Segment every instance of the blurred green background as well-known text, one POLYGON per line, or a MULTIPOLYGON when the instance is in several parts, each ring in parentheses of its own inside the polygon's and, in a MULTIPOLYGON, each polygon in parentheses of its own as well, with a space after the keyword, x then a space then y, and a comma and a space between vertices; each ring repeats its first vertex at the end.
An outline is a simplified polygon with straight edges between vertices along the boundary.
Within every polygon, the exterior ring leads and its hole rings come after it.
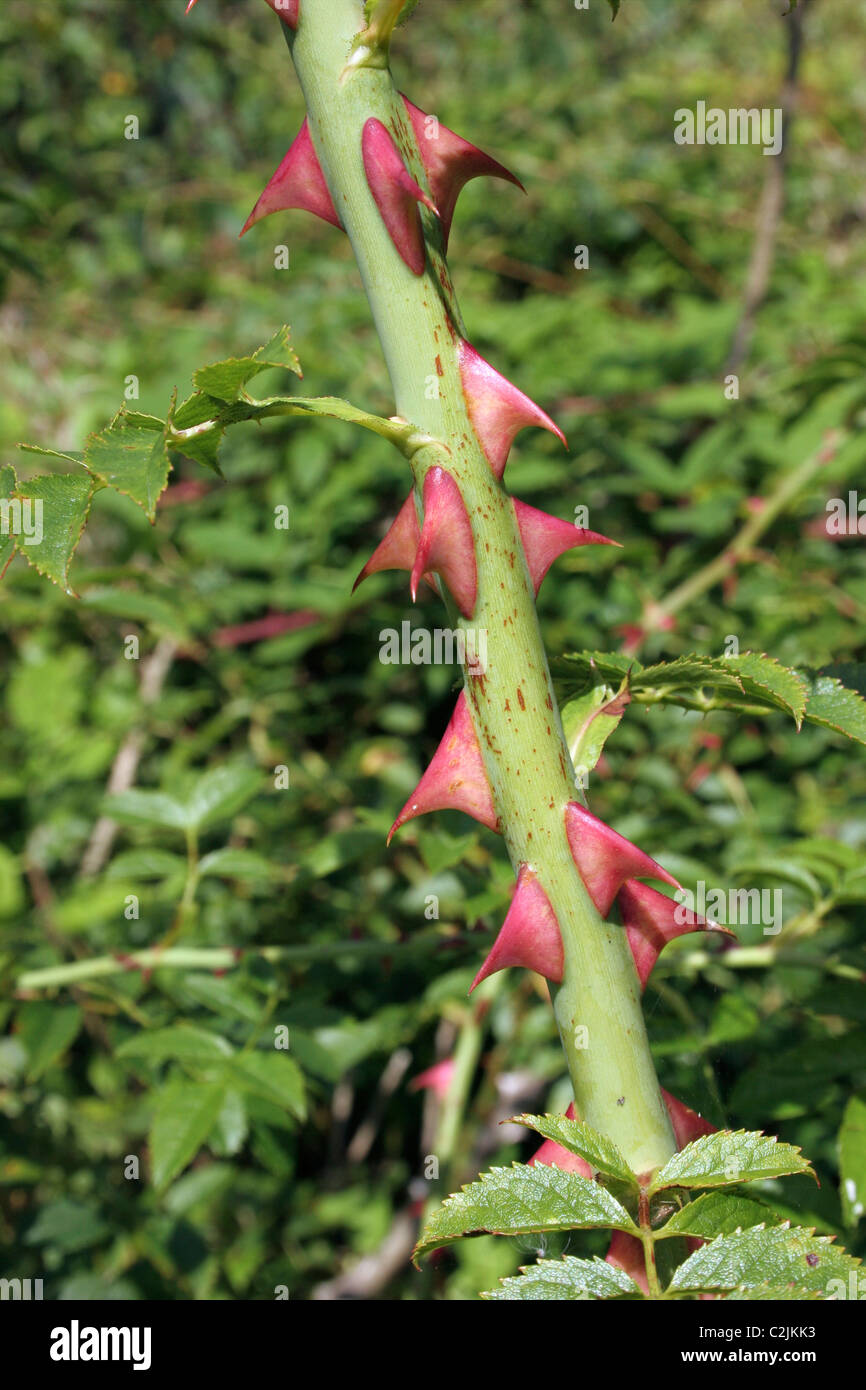
MULTIPOLYGON (((535 977, 509 971, 467 1001, 467 988, 507 904, 512 878, 501 842, 454 812, 409 825, 387 850, 384 836, 446 726, 458 671, 379 663, 380 630, 441 620, 426 599, 415 614, 403 575, 376 576, 352 596, 352 581, 408 489, 405 462, 382 441, 337 422, 273 422, 232 432, 223 450, 224 481, 179 458, 153 527, 127 498, 101 491, 71 571, 74 601, 16 558, 0 590, 0 944, 6 1036, 0 1042, 0 1228, 4 1276, 44 1278, 46 1298, 186 1299, 363 1296, 414 1300, 469 1298, 555 1242, 468 1241, 417 1273, 407 1259, 422 1203, 534 1146, 499 1121, 521 1110, 564 1110, 570 1097, 546 992, 535 977), (247 948, 236 968, 118 971, 68 989, 14 992, 20 971, 155 946, 173 929, 179 946, 247 948), (113 778, 199 808, 198 840, 166 824, 165 804, 127 794, 111 827, 99 822, 113 778), (456 1053, 457 1078, 444 1102, 411 1079, 456 1053), (276 613, 276 636, 236 629, 276 613), (278 505, 290 507, 289 532, 271 524, 278 505)), ((624 545, 568 554, 546 579, 539 606, 549 651, 638 649, 642 660, 724 651, 728 640, 810 669, 864 660, 866 538, 827 536, 826 501, 862 484, 866 297, 863 52, 866 16, 855 0, 806 2, 795 79, 796 115, 781 162, 751 147, 676 146, 672 112, 682 106, 777 106, 797 33, 771 0, 625 0, 615 25, 603 0, 580 12, 564 0, 426 2, 394 40, 394 73, 401 91, 512 167, 528 191, 474 181, 461 196, 450 246, 454 279, 474 345, 554 414, 571 441, 568 455, 538 431, 520 436, 506 479, 516 494, 565 518, 584 505, 591 525, 624 545), (829 456, 731 575, 679 609, 673 626, 654 630, 651 607, 719 552, 792 470, 823 447, 829 456), (743 301, 760 213, 784 189, 765 292, 743 333, 743 301), (739 400, 723 390, 740 327, 739 400)), ((346 238, 298 212, 268 219, 240 242, 236 234, 303 117, 301 97, 275 17, 263 3, 203 0, 185 21, 182 1, 6 0, 0 15, 1 460, 25 476, 45 469, 15 449, 21 439, 73 450, 116 411, 135 375, 139 409, 160 414, 203 362, 252 350, 289 321, 310 395, 336 394, 383 415, 393 411, 387 378, 346 238), (274 269, 278 244, 289 246, 290 269, 274 269)), ((589 784, 591 807, 691 885, 783 887, 786 925, 776 938, 747 925, 740 941, 767 949, 751 967, 697 954, 691 937, 669 951, 645 994, 661 1084, 721 1125, 763 1127, 805 1147, 822 1180, 764 1185, 776 1207, 863 1252, 857 1223, 866 1192, 863 904, 866 900, 866 750, 829 731, 765 719, 631 707, 589 784)), ((604 1242, 588 1234, 567 1248, 603 1252, 604 1242)))

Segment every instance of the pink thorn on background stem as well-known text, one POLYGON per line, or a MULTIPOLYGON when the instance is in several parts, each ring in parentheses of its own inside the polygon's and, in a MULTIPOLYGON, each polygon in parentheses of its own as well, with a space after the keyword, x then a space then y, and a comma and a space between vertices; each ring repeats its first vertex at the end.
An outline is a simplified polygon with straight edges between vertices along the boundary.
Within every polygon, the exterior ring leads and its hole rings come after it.
POLYGON ((305 118, 295 139, 256 203, 241 231, 241 237, 257 222, 273 213, 295 209, 306 211, 339 228, 342 224, 336 211, 310 135, 308 122, 305 118))
MULTIPOLYGON (((300 0, 265 0, 275 12, 293 30, 297 28, 299 13, 300 0)), ((185 13, 188 15, 198 0, 189 0, 185 13)))
POLYGON ((394 569, 412 570, 421 537, 414 498, 414 491, 410 493, 385 536, 359 574, 353 586, 353 593, 363 580, 373 573, 394 569))
POLYGON ((729 930, 716 923, 708 922, 698 914, 687 911, 673 899, 634 879, 630 879, 623 884, 616 899, 619 905, 642 990, 662 950, 669 941, 692 932, 705 931, 720 931, 733 936, 729 930), (684 922, 677 919, 677 913, 687 918, 684 922))
POLYGON ((570 802, 566 809, 566 830, 573 857, 586 886, 601 916, 606 918, 616 896, 626 879, 647 877, 661 880, 679 888, 679 883, 660 865, 624 837, 620 835, 578 803, 570 802))
POLYGON ((454 1073, 456 1064, 454 1057, 448 1057, 431 1066, 412 1080, 408 1086, 411 1091, 426 1089, 432 1090, 438 1100, 442 1100, 447 1095, 454 1073))
POLYGON ((411 596, 415 602, 419 581, 427 572, 436 572, 444 582, 464 617, 471 618, 475 607, 477 592, 477 573, 472 530, 467 511, 457 483, 447 471, 437 466, 429 469, 424 478, 422 493, 424 518, 410 579, 411 596))
POLYGON ((515 892, 509 910, 494 944, 470 988, 470 993, 485 979, 502 969, 514 966, 530 969, 556 983, 561 983, 564 969, 564 955, 560 929, 551 905, 534 872, 526 863, 520 866, 515 892))
POLYGON ((671 1122, 678 1151, 694 1140, 717 1131, 717 1127, 705 1120, 696 1112, 662 1088, 661 1094, 671 1122))
POLYGON ((464 692, 461 692, 445 733, 430 764, 391 828, 388 837, 388 843, 399 828, 408 821, 427 812, 444 809, 462 810, 495 832, 500 828, 485 770, 481 753, 464 692))
POLYGON ((368 185, 392 242, 406 265, 417 275, 423 274, 426 262, 423 231, 417 204, 422 203, 438 215, 436 205, 419 186, 406 168, 392 136, 386 126, 376 118, 371 118, 365 123, 362 134, 362 154, 368 185))
POLYGON ((547 572, 555 560, 568 550, 585 545, 598 544, 619 546, 618 542, 532 507, 516 498, 512 500, 530 575, 536 595, 547 572))
POLYGON ((463 392, 471 422, 483 451, 496 477, 501 479, 513 438, 524 427, 537 426, 553 433, 568 447, 564 434, 542 409, 497 371, 465 340, 460 339, 458 357, 463 392))
POLYGON ((454 209, 460 192, 467 182, 475 177, 487 175, 507 180, 525 192, 522 183, 500 163, 423 112, 404 96, 403 100, 412 124, 420 154, 438 210, 443 232, 443 245, 447 246, 454 209))
POLYGON ((613 1231, 611 1241, 605 1260, 608 1264, 623 1271, 648 1295, 649 1289, 643 1244, 639 1239, 623 1231, 613 1231))

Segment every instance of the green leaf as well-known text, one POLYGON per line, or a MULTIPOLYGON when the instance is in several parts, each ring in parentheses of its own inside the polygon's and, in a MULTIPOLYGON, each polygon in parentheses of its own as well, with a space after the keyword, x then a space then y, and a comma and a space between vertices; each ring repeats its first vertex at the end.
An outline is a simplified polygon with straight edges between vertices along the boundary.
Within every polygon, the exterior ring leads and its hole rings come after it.
POLYGON ((564 705, 561 712, 563 728, 569 747, 572 763, 576 771, 591 772, 596 766, 608 737, 617 729, 630 699, 627 691, 616 694, 612 693, 609 687, 599 686, 587 694, 564 705))
POLYGON ((555 1166, 514 1164, 511 1168, 494 1168, 446 1199, 442 1206, 431 1215, 412 1257, 416 1260, 434 1248, 452 1243, 467 1235, 482 1234, 517 1235, 598 1227, 620 1229, 635 1234, 636 1228, 625 1208, 600 1184, 555 1166))
POLYGON ((805 712, 808 690, 802 676, 766 655, 747 652, 740 655, 723 658, 724 664, 728 666, 740 677, 746 699, 754 699, 791 714, 799 729, 805 712))
POLYGON ((832 1238, 815 1236, 813 1230, 782 1225, 768 1229, 760 1227, 719 1237, 693 1254, 676 1270, 669 1286, 671 1291, 689 1291, 749 1288, 766 1285, 786 1286, 790 1284, 812 1292, 827 1294, 829 1281, 841 1279, 847 1284, 849 1274, 860 1267, 860 1262, 832 1243, 832 1238))
POLYGON ((756 1131, 720 1131, 699 1138, 675 1154, 656 1175, 647 1191, 651 1194, 669 1187, 715 1187, 798 1173, 815 1174, 799 1149, 756 1131))
POLYGON ((839 1134, 839 1156, 841 1195, 844 1218, 847 1225, 856 1226, 866 1210, 866 1093, 850 1097, 845 1110, 839 1134))
POLYGON ((245 765, 223 765, 209 770, 198 780, 186 801, 185 810, 188 826, 203 830, 220 822, 229 820, 262 788, 263 780, 260 771, 245 765))
POLYGON ((116 1049, 117 1058, 138 1058, 157 1063, 172 1059, 198 1063, 221 1061, 232 1055, 233 1049, 223 1037, 201 1028, 181 1024, 149 1031, 144 1031, 127 1040, 116 1049))
POLYGON ((594 1168, 637 1190, 639 1185, 637 1178, 613 1142, 593 1129, 588 1125, 562 1116, 525 1114, 514 1118, 512 1122, 523 1125, 534 1130, 546 1139, 551 1140, 569 1151, 581 1157, 594 1168))
POLYGON ((200 878, 207 876, 255 881, 267 881, 280 875, 280 867, 271 863, 254 851, 237 847, 226 847, 208 854, 201 859, 198 870, 200 878))
POLYGON ((303 1075, 294 1060, 283 1053, 275 1050, 268 1053, 258 1051, 238 1054, 227 1066, 226 1073, 239 1088, 271 1102, 288 1111, 302 1121, 306 1113, 303 1075))
POLYGON ((250 356, 223 360, 199 369, 194 375, 193 380, 197 389, 222 402, 231 402, 240 398, 247 383, 264 370, 275 367, 288 369, 298 376, 302 375, 298 358, 290 346, 290 329, 283 325, 270 341, 250 356))
POLYGON ((722 1192, 712 1192, 703 1195, 679 1209, 662 1228, 655 1232, 655 1238, 660 1239, 671 1236, 692 1236, 707 1240, 762 1224, 775 1224, 780 1218, 762 1203, 734 1194, 722 1192))
POLYGON ((780 1285, 763 1284, 736 1289, 725 1296, 724 1301, 822 1301, 822 1293, 795 1285, 780 1285))
MULTIPOLYGON (((0 516, 0 578, 2 578, 15 552, 16 542, 12 526, 11 511, 7 518, 5 509, 0 516)), ((4 506, 12 501, 17 485, 17 478, 14 470, 10 465, 0 466, 0 505, 4 506)))
POLYGON ((33 1081, 41 1077, 51 1064, 64 1054, 77 1036, 83 1020, 82 1010, 76 1005, 63 1005, 52 1003, 34 1002, 23 1006, 18 1012, 18 1036, 28 1054, 29 1064, 27 1071, 27 1079, 33 1081))
POLYGON ((168 428, 165 422, 155 417, 128 410, 123 406, 108 426, 101 432, 91 435, 86 442, 84 462, 89 471, 107 485, 128 496, 143 509, 151 522, 155 520, 157 501, 167 486, 170 464, 166 440, 168 428))
POLYGON ((805 717, 810 722, 837 732, 862 744, 866 744, 866 702, 858 692, 848 688, 832 675, 819 672, 815 673, 803 671, 799 673, 806 679, 808 694, 805 717))
POLYGON ((124 823, 153 825, 185 831, 208 828, 215 824, 232 818, 262 787, 262 777, 258 771, 245 765, 228 764, 210 769, 201 775, 184 797, 153 790, 134 788, 104 799, 103 806, 106 814, 124 823))
POLYGON ((217 1121, 224 1101, 225 1081, 221 1080, 204 1083, 174 1080, 159 1093, 150 1128, 149 1141, 153 1182, 158 1191, 163 1191, 189 1163, 204 1143, 217 1121))
POLYGON ((126 791, 105 797, 102 804, 103 813, 123 823, 158 826, 183 830, 187 824, 186 810, 180 802, 168 794, 148 789, 131 788, 126 791))
POLYGON ((31 501, 33 518, 41 517, 41 539, 29 545, 23 536, 17 543, 17 549, 36 570, 71 594, 68 582, 69 567, 87 520, 95 485, 90 477, 70 474, 40 476, 18 484, 14 496, 21 501, 31 501))
POLYGON ((623 1271, 596 1257, 589 1260, 566 1256, 560 1260, 541 1260, 534 1266, 523 1269, 521 1275, 503 1279, 500 1288, 480 1294, 483 1299, 494 1301, 530 1300, 534 1301, 589 1300, 621 1298, 624 1294, 641 1300, 645 1297, 638 1285, 623 1271))
POLYGON ((23 1239, 26 1245, 48 1245, 68 1255, 93 1247, 111 1235, 111 1228, 95 1204, 62 1198, 42 1207, 23 1239))

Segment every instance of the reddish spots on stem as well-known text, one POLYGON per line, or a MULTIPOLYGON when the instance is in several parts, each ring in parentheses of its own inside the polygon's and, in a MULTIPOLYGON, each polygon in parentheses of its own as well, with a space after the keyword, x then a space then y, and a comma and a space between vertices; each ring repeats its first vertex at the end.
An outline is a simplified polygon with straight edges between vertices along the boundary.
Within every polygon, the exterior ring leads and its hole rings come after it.
POLYGON ((521 710, 525 710, 525 703, 520 686, 517 689, 517 697, 521 710))
POLYGON ((444 370, 442 365, 440 356, 437 354, 435 358, 435 364, 437 375, 441 378, 444 374, 444 370))

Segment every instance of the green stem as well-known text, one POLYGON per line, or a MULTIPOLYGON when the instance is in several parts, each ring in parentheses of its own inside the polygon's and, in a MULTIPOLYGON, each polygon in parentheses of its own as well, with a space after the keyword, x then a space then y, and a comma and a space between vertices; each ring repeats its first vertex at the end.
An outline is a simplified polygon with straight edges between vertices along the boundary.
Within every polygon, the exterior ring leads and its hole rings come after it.
POLYGON ((465 674, 466 694, 507 848, 514 867, 531 864, 556 913, 564 944, 565 972, 562 984, 552 991, 556 1017, 574 1088, 577 1110, 590 1124, 610 1135, 639 1173, 657 1167, 674 1151, 674 1139, 649 1052, 636 975, 624 931, 603 923, 573 862, 564 828, 565 807, 575 796, 574 778, 539 630, 534 599, 513 508, 483 454, 470 421, 460 379, 457 351, 462 325, 444 258, 438 221, 425 207, 420 210, 429 254, 426 271, 417 276, 405 265, 390 239, 368 186, 361 155, 361 133, 371 116, 389 127, 414 177, 425 187, 425 174, 402 103, 386 68, 346 67, 363 19, 359 0, 304 0, 296 36, 287 36, 306 101, 310 132, 332 196, 354 249, 395 392, 397 412, 438 443, 421 446, 411 458, 418 500, 426 471, 437 463, 447 468, 458 485, 474 531, 478 597, 471 627, 488 633, 489 664, 485 675, 465 674))

